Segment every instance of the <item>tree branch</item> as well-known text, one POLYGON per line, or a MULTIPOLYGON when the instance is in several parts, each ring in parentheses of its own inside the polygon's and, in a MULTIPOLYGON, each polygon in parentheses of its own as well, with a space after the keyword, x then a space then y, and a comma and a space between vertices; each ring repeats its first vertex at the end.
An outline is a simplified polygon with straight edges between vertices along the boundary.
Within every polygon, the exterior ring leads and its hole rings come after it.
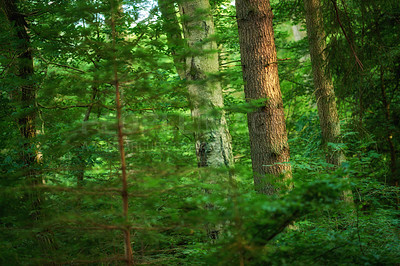
POLYGON ((39 54, 36 56, 41 59, 41 60, 47 64, 52 65, 53 65, 69 69, 76 71, 80 73, 87 73, 84 71, 70 66, 57 63, 49 61, 43 57, 39 54))
POLYGON ((347 41, 354 56, 357 63, 363 72, 363 68, 364 68, 362 63, 359 59, 351 42, 342 24, 340 19, 339 12, 337 5, 336 0, 331 0, 333 4, 335 9, 336 17, 340 26, 347 41))

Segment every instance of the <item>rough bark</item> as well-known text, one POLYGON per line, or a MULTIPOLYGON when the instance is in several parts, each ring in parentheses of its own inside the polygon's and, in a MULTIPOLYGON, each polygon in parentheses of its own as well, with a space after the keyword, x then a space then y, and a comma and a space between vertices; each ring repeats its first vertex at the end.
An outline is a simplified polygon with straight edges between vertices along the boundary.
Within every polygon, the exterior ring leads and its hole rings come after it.
POLYGON ((323 26, 323 20, 320 0, 304 0, 305 11, 306 15, 307 34, 309 43, 315 92, 322 135, 322 141, 326 156, 326 161, 331 164, 336 166, 340 166, 344 159, 343 152, 339 149, 332 147, 332 145, 328 145, 328 143, 340 143, 340 123, 337 109, 334 89, 331 76, 327 70, 326 72, 326 64, 327 56, 325 52, 326 48, 325 33, 323 26))
POLYGON ((191 111, 195 124, 196 153, 199 167, 214 167, 231 166, 233 162, 231 140, 223 108, 223 96, 220 82, 213 75, 218 73, 219 67, 216 41, 213 40, 214 30, 214 25, 210 8, 209 0, 195 0, 193 1, 186 1, 180 4, 180 11, 183 21, 184 36, 187 42, 190 53, 186 58, 184 76, 188 83, 189 100, 191 105, 191 111))
POLYGON ((242 67, 243 74, 245 95, 247 101, 262 99, 266 99, 264 106, 248 113, 248 122, 251 150, 251 155, 255 187, 258 192, 270 195, 277 193, 279 189, 277 182, 286 181, 290 181, 291 177, 291 167, 289 163, 289 151, 282 98, 278 75, 277 59, 272 20, 273 16, 269 1, 249 0, 236 0, 236 7, 242 67))
MULTIPOLYGON (((219 80, 214 75, 218 73, 219 69, 219 65, 217 49, 217 44, 213 38, 214 32, 214 25, 210 8, 209 0, 194 0, 183 1, 179 6, 185 40, 182 40, 181 32, 172 2, 168 0, 159 0, 162 13, 166 22, 169 23, 167 35, 177 71, 181 78, 187 82, 191 112, 195 127, 194 131, 197 160, 199 168, 208 167, 216 168, 225 167, 229 167, 233 165, 233 158, 231 144, 231 138, 225 117, 222 88, 219 80), (187 52, 184 57, 179 57, 178 48, 186 46, 187 52)), ((205 225, 208 236, 213 240, 217 239, 220 231, 219 226, 211 223, 205 225)), ((205 207, 210 210, 214 208, 213 203, 208 203, 205 207)), ((212 193, 212 191, 206 191, 206 193, 212 193)))

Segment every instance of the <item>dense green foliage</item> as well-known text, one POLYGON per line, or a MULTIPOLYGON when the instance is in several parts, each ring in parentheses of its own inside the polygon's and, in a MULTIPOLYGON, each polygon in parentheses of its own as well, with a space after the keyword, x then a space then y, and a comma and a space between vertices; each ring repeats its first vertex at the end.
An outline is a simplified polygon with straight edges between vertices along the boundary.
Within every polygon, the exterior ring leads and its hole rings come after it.
POLYGON ((129 183, 129 217, 132 235, 133 258, 136 264, 174 265, 396 265, 400 260, 400 241, 398 167, 400 100, 399 90, 400 70, 400 2, 393 0, 366 1, 360 0, 337 1, 323 1, 329 54, 327 69, 333 75, 340 108, 343 142, 335 148, 344 150, 347 161, 335 172, 324 161, 309 58, 307 40, 293 38, 292 26, 305 27, 302 1, 272 1, 279 62, 280 79, 284 100, 295 188, 280 196, 270 197, 254 193, 246 115, 256 104, 245 103, 241 74, 239 48, 234 6, 228 1, 211 1, 220 53, 220 79, 223 85, 226 114, 232 138, 235 166, 231 169, 197 168, 193 133, 196 129, 191 119, 185 81, 178 78, 156 3, 150 1, 126 0, 116 22, 117 35, 113 37, 111 22, 112 11, 118 1, 85 0, 37 1, 18 1, 19 11, 25 15, 33 53, 35 74, 32 78, 37 88, 36 104, 27 111, 18 100, 18 88, 29 82, 16 75, 15 48, 19 41, 5 15, 0 12, 0 144, 0 265, 73 265, 77 264, 108 265, 123 264, 124 245, 121 230, 126 225, 122 213, 120 162, 117 141, 114 65, 117 69, 122 90, 124 131, 129 183), (33 166, 25 165, 20 158, 27 148, 20 134, 18 120, 27 112, 36 112, 36 137, 29 148, 41 152, 42 162, 33 166), (209 224, 217 225, 222 231, 218 239, 209 240, 204 228, 209 224), (31 167, 43 180, 43 184, 31 186, 25 170, 31 167), (353 191, 354 205, 340 200, 341 191, 349 189, 353 191), (394 147, 395 161, 391 158, 390 139, 394 147), (355 54, 362 63, 363 69, 355 61, 355 54), (36 196, 40 198, 40 205, 34 204, 36 196), (32 219, 34 211, 41 215, 32 219))

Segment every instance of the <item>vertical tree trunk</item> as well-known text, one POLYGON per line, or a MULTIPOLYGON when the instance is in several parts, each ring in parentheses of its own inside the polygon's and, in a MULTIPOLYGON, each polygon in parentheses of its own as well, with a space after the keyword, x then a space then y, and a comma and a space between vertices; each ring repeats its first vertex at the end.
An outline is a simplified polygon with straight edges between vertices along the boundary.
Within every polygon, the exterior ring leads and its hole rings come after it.
POLYGON ((326 154, 326 160, 327 162, 336 166, 340 166, 344 159, 344 155, 340 149, 336 149, 328 145, 328 143, 340 143, 340 125, 336 103, 335 94, 331 76, 326 69, 326 59, 327 57, 325 52, 326 46, 325 35, 320 0, 304 0, 304 2, 306 17, 307 33, 309 42, 315 92, 322 135, 323 146, 326 154))
POLYGON ((112 56, 114 80, 113 81, 115 88, 115 97, 117 121, 117 130, 119 151, 120 155, 122 188, 121 193, 122 198, 123 216, 125 225, 122 230, 124 235, 124 241, 125 261, 127 265, 132 265, 135 263, 131 244, 131 228, 129 216, 129 205, 128 182, 124 144, 124 132, 123 134, 124 127, 122 119, 122 108, 120 88, 116 53, 117 53, 116 47, 118 35, 116 27, 117 21, 123 14, 122 5, 122 1, 118 0, 111 0, 111 22, 112 40, 113 58, 112 56))
MULTIPOLYGON (((223 95, 220 82, 213 75, 218 73, 219 67, 216 41, 212 39, 214 32, 214 24, 212 18, 209 1, 205 0, 184 1, 179 5, 179 9, 183 24, 183 31, 186 41, 182 37, 182 32, 177 18, 173 1, 169 0, 159 0, 159 7, 164 20, 164 29, 167 35, 169 48, 173 57, 175 66, 181 79, 187 81, 192 116, 196 128, 194 130, 196 151, 198 167, 212 167, 216 168, 223 167, 229 167, 233 165, 233 158, 231 144, 231 139, 224 112, 223 95), (183 56, 179 49, 185 48, 186 44, 191 51, 188 55, 183 56)), ((215 224, 206 224, 207 235, 212 239, 218 238, 219 230, 215 224)), ((208 203, 206 208, 212 209, 214 204, 208 203)))
POLYGON ((185 68, 185 77, 188 82, 189 99, 191 106, 191 111, 195 124, 196 153, 199 167, 214 167, 231 166, 233 162, 231 140, 223 108, 223 96, 220 82, 213 75, 218 73, 219 67, 216 41, 212 39, 214 34, 214 25, 210 8, 209 0, 195 0, 193 1, 184 1, 180 6, 180 11, 183 21, 184 35, 187 41, 189 47, 192 51, 190 55, 186 57, 185 68))
MULTIPOLYGON (((18 11, 17 0, 1 0, 1 6, 9 22, 14 28, 17 40, 14 53, 17 55, 16 66, 16 74, 21 80, 20 84, 15 94, 18 95, 21 106, 20 116, 18 120, 19 128, 23 141, 21 159, 24 164, 25 173, 28 181, 34 186, 40 184, 42 181, 37 169, 41 157, 37 153, 37 145, 35 144, 36 132, 35 122, 36 116, 36 88, 33 79, 34 71, 32 51, 30 44, 30 37, 27 31, 27 23, 24 16, 18 11)), ((38 218, 41 199, 37 193, 31 193, 33 213, 34 219, 38 218)))
POLYGON ((265 106, 248 113, 248 124, 250 139, 252 164, 254 175, 254 179, 256 190, 261 193, 269 195, 275 194, 279 189, 276 183, 282 181, 291 179, 291 167, 289 163, 289 151, 282 98, 279 81, 276 50, 274 40, 273 26, 272 22, 273 16, 269 0, 262 1, 258 0, 236 0, 236 6, 243 76, 245 84, 244 88, 246 100, 249 101, 266 98, 265 106))
MULTIPOLYGON (((307 32, 309 44, 316 98, 322 136, 322 144, 325 152, 326 162, 336 167, 340 166, 345 159, 342 150, 329 144, 329 143, 336 144, 341 142, 340 137, 340 124, 332 79, 326 68, 327 57, 325 52, 326 48, 325 34, 320 0, 304 0, 306 19, 307 32)), ((343 200, 352 204, 353 199, 351 190, 344 190, 342 196, 343 200)))
MULTIPOLYGON (((23 140, 23 144, 21 148, 21 160, 23 163, 24 174, 29 185, 34 187, 43 184, 43 180, 38 168, 42 159, 42 155, 38 150, 39 145, 36 141, 36 130, 35 121, 37 116, 36 103, 36 87, 34 81, 34 65, 30 37, 27 30, 28 25, 23 14, 19 12, 17 4, 19 0, 0 0, 0 7, 4 12, 8 20, 12 26, 17 39, 14 53, 16 54, 16 76, 21 80, 17 83, 22 85, 16 88, 15 94, 20 102, 21 109, 18 121, 19 130, 23 140)), ((29 202, 31 210, 30 214, 31 220, 39 220, 41 213, 41 208, 43 197, 41 193, 33 188, 25 197, 29 198, 29 202)), ((52 233, 48 230, 43 230, 35 235, 39 245, 42 249, 46 256, 50 250, 54 249, 54 242, 52 233)))

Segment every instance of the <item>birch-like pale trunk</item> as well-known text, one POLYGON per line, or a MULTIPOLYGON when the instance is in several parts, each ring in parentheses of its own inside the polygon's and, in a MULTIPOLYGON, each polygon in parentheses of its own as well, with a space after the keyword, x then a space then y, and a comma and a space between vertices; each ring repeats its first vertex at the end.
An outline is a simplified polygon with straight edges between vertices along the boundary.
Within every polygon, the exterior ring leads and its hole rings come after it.
MULTIPOLYGON (((168 40, 169 49, 173 57, 177 72, 181 79, 187 81, 187 85, 192 118, 195 126, 194 130, 196 154, 199 168, 209 167, 214 168, 224 167, 228 168, 233 165, 233 158, 231 144, 231 138, 225 116, 223 100, 223 94, 220 82, 215 76, 219 71, 219 65, 217 49, 217 45, 214 39, 214 26, 209 0, 187 0, 179 3, 179 10, 181 18, 184 38, 182 38, 182 31, 175 11, 174 2, 170 0, 159 0, 159 5, 164 21, 164 27, 168 40), (190 51, 183 56, 184 48, 190 51)), ((218 226, 211 223, 206 225, 207 234, 212 239, 218 238, 219 232, 218 226)), ((208 203, 206 208, 212 209, 214 204, 208 203)))
POLYGON ((223 95, 220 82, 214 75, 219 72, 219 65, 216 41, 213 39, 214 35, 214 25, 210 8, 209 0, 195 0, 193 1, 184 1, 179 6, 180 12, 183 22, 183 26, 184 36, 191 53, 185 58, 184 71, 184 77, 188 82, 189 99, 191 107, 191 112, 195 125, 195 130, 196 152, 199 167, 229 167, 233 164, 233 160, 231 144, 231 137, 228 128, 225 116, 223 100, 223 95))

